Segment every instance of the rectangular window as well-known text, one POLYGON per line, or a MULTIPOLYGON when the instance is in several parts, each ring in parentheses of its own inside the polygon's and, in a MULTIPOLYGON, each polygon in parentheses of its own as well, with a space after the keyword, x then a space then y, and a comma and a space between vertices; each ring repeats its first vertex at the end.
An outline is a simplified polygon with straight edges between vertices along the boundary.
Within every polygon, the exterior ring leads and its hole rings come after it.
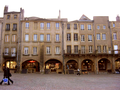
POLYGON ((91 30, 91 25, 88 25, 88 30, 91 30))
POLYGON ((102 52, 101 51, 101 46, 97 46, 98 53, 102 52))
POLYGON ((60 54, 60 47, 57 46, 56 49, 56 54, 60 54))
POLYGON ((50 46, 46 47, 47 51, 47 54, 50 54, 50 47, 48 47, 50 46))
POLYGON ((81 35, 81 41, 85 41, 85 35, 81 35))
POLYGON ((28 47, 25 47, 24 50, 24 54, 27 55, 28 55, 28 47))
POLYGON ((44 23, 40 23, 40 28, 43 29, 44 29, 44 23))
POLYGON ((74 41, 78 41, 78 34, 74 34, 74 41))
POLYGON ((90 44, 89 49, 89 53, 92 53, 92 46, 90 44))
POLYGON ((103 26, 103 29, 106 29, 106 26, 103 26))
POLYGON ((29 29, 29 23, 26 23, 26 29, 29 29))
POLYGON ((27 34, 25 34, 25 41, 29 41, 29 35, 27 34))
POLYGON ((56 29, 59 29, 59 23, 56 23, 56 29))
POLYGON ((77 24, 74 24, 74 28, 76 31, 77 27, 77 24))
POLYGON ((118 54, 118 45, 114 45, 114 54, 118 54))
POLYGON ((106 34, 102 34, 102 40, 106 40, 106 34))
POLYGON ((109 54, 111 54, 111 47, 108 48, 109 54))
POLYGON ((16 54, 16 48, 11 48, 11 56, 15 56, 16 54))
POLYGON ((16 35, 12 35, 12 42, 16 42, 16 35))
POLYGON ((67 29, 70 29, 70 24, 67 24, 67 29))
POLYGON ((100 29, 100 26, 97 26, 97 29, 100 29))
POLYGON ((67 41, 71 41, 71 34, 69 32, 67 35, 67 41))
POLYGON ((117 40, 117 33, 113 33, 113 40, 117 40))
POLYGON ((59 34, 56 34, 56 40, 58 43, 59 39, 59 34))
POLYGON ((106 47, 107 46, 103 46, 103 53, 106 53, 107 52, 106 47))
POLYGON ((13 24, 13 31, 16 30, 17 30, 17 24, 13 24))
POLYGON ((50 41, 50 34, 47 34, 47 41, 50 41))
POLYGON ((33 55, 36 55, 37 53, 37 47, 33 47, 33 55))
POLYGON ((77 54, 78 54, 78 45, 75 45, 74 48, 74 53, 77 54))
POLYGON ((10 24, 6 24, 6 31, 9 31, 10 29, 10 24))
POLYGON ((81 30, 84 30, 84 25, 82 23, 81 28, 81 30))
POLYGON ((37 27, 38 23, 36 22, 34 22, 34 29, 37 30, 37 27))
POLYGON ((40 34, 40 41, 44 41, 44 34, 40 34))
POLYGON ((81 53, 84 54, 85 54, 85 46, 81 46, 81 53))
POLYGON ((92 35, 88 35, 88 41, 92 41, 92 35))
POLYGON ((97 40, 100 40, 100 34, 97 34, 97 40))
POLYGON ((71 46, 67 46, 67 53, 71 53, 71 46))
POLYGON ((37 41, 37 34, 34 34, 34 41, 37 41))
POLYGON ((7 15, 7 19, 10 19, 10 15, 7 15))
POLYGON ((9 48, 5 48, 5 50, 4 54, 7 55, 9 54, 9 48))
POLYGON ((113 27, 115 27, 115 23, 113 23, 113 27))
POLYGON ((47 29, 50 29, 50 23, 47 23, 47 29))
POLYGON ((14 19, 17 19, 17 15, 14 15, 14 19))
POLYGON ((5 35, 5 42, 9 42, 9 35, 5 35))

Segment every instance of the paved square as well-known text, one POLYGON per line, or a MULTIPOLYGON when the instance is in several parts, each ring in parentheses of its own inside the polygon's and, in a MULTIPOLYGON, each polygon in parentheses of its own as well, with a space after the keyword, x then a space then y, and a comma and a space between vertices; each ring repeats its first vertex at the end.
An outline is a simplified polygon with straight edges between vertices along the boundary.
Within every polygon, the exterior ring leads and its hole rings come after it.
MULTIPOLYGON (((120 74, 114 74, 98 75, 79 75, 81 76, 73 75, 56 74, 41 74, 37 73, 27 74, 23 74, 13 73, 11 78, 14 82, 14 84, 8 85, 0 85, 0 90, 120 90, 120 74)), ((0 79, 1 81, 3 77, 3 73, 0 73, 0 79)))

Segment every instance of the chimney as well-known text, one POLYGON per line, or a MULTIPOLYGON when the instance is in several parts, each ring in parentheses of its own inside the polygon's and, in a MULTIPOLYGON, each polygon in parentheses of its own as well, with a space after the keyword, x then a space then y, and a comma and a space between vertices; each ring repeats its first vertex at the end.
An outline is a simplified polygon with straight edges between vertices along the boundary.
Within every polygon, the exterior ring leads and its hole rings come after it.
POLYGON ((4 9, 4 13, 8 12, 8 6, 5 6, 4 9))
POLYGON ((117 15, 116 20, 116 21, 120 21, 119 15, 117 15))
POLYGON ((24 18, 24 9, 20 8, 21 18, 22 21, 24 18))
POLYGON ((59 9, 59 14, 58 19, 62 18, 61 17, 61 11, 59 9))

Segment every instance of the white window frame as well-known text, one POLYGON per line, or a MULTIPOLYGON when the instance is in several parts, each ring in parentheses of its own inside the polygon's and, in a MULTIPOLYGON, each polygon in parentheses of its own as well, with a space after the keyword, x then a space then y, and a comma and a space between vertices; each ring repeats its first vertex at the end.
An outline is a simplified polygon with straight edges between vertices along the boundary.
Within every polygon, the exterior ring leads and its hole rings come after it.
POLYGON ((37 34, 34 34, 33 40, 36 41, 37 41, 37 34))
POLYGON ((60 47, 58 46, 56 46, 56 54, 60 54, 60 47))
POLYGON ((47 34, 47 41, 50 41, 50 34, 47 34))
POLYGON ((89 53, 92 53, 92 45, 90 45, 89 48, 89 53))
POLYGON ((56 23, 56 29, 59 29, 59 23, 56 23))
POLYGON ((101 53, 101 46, 97 46, 98 53, 101 53))
POLYGON ((100 26, 98 24, 97 29, 100 29, 100 26))
POLYGON ((88 30, 91 30, 91 25, 89 23, 88 28, 88 30))
POLYGON ((97 36, 97 40, 100 40, 100 33, 98 33, 97 36))
POLYGON ((102 40, 106 40, 106 34, 102 34, 102 40))
POLYGON ((11 48, 11 56, 15 56, 16 54, 16 48, 11 48))
POLYGON ((85 46, 81 46, 81 54, 85 54, 85 46))
POLYGON ((115 23, 113 23, 113 27, 115 27, 115 23))
POLYGON ((37 55, 37 47, 33 47, 33 55, 37 55))
POLYGON ((28 55, 28 47, 24 47, 24 54, 27 55, 28 55))
POLYGON ((9 34, 5 35, 5 42, 9 42, 9 35, 7 35, 9 34))
POLYGON ((104 44, 103 49, 103 53, 106 53, 107 52, 107 48, 104 44))
POLYGON ((117 33, 113 33, 113 40, 117 40, 117 33))
POLYGON ((91 43, 92 39, 92 35, 88 35, 88 41, 90 41, 91 43))
POLYGON ((78 34, 76 33, 74 33, 74 41, 78 41, 78 34))
POLYGON ((9 48, 5 48, 5 50, 4 55, 8 55, 9 53, 9 48))
POLYGON ((74 53, 77 54, 78 54, 78 45, 74 45, 74 53))
POLYGON ((44 23, 40 23, 40 29, 44 29, 44 23))
POLYGON ((40 41, 44 41, 44 34, 40 34, 40 41))
POLYGON ((81 35, 81 40, 82 42, 85 41, 85 35, 81 35))
POLYGON ((59 42, 59 34, 56 34, 56 42, 59 42))
POLYGON ((106 29, 106 26, 104 24, 103 29, 106 29))
POLYGON ((46 49, 46 54, 50 54, 50 46, 47 46, 46 49))
POLYGON ((26 25, 26 29, 29 29, 29 23, 27 21, 26 25))
POLYGON ((15 42, 16 40, 16 35, 12 35, 12 42, 15 42))
POLYGON ((50 29, 50 23, 47 23, 47 29, 50 29))
POLYGON ((29 41, 29 34, 25 34, 25 41, 29 41))
POLYGON ((71 34, 69 33, 67 33, 67 41, 71 41, 71 34))
POLYGON ((81 30, 84 30, 84 24, 81 24, 81 30))

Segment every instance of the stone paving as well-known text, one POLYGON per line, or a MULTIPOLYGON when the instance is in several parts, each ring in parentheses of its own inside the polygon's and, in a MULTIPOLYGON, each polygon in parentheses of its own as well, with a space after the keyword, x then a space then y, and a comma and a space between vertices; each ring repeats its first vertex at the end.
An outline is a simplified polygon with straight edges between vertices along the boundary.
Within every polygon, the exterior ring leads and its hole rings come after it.
MULTIPOLYGON (((120 74, 115 74, 99 75, 79 75, 81 76, 73 75, 56 74, 43 74, 35 73, 29 74, 31 73, 26 74, 12 73, 12 77, 11 78, 14 82, 14 83, 10 85, 6 85, 4 84, 0 85, 0 90, 120 90, 120 74)), ((3 73, 0 73, 0 79, 1 81, 3 77, 3 73)))

